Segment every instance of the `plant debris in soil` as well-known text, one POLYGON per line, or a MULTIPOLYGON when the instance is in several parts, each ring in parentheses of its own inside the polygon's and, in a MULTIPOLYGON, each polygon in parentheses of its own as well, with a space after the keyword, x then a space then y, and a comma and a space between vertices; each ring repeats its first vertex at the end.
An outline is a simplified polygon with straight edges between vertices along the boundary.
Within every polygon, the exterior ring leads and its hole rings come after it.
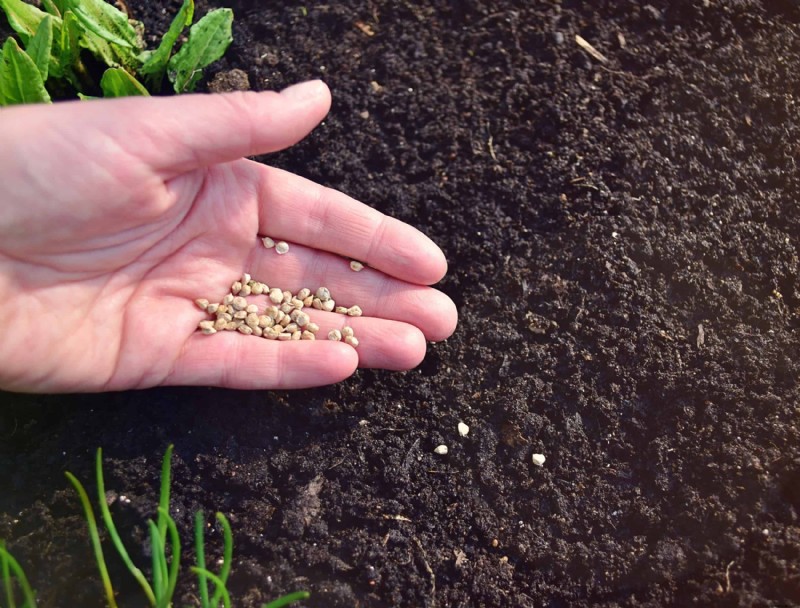
MULTIPOLYGON (((111 505, 122 534, 143 548, 162 449, 174 441, 173 516, 185 534, 197 509, 226 512, 233 526, 236 560, 229 587, 243 607, 301 588, 313 592, 307 606, 787 606, 800 604, 800 460, 798 372, 800 191, 797 75, 800 71, 800 8, 789 0, 693 0, 638 2, 521 1, 264 3, 233 1, 235 17, 232 49, 208 76, 240 69, 253 90, 276 89, 317 76, 329 83, 334 99, 331 114, 307 141, 264 160, 343 191, 425 231, 444 249, 452 269, 440 286, 459 304, 461 324, 451 340, 431 346, 423 365, 407 374, 364 370, 337 386, 289 393, 176 388, 98 395, 47 396, 3 394, 0 412, 0 534, 26 569, 45 606, 101 606, 102 597, 78 503, 65 484, 63 469, 88 479, 96 446, 107 455, 107 487, 127 498, 111 505)), ((180 1, 128 2, 150 32, 161 34, 180 1)), ((122 586, 121 605, 137 605, 136 589, 122 586)), ((194 601, 187 579, 180 605, 194 601)), ((200 14, 219 4, 198 2, 200 14)))

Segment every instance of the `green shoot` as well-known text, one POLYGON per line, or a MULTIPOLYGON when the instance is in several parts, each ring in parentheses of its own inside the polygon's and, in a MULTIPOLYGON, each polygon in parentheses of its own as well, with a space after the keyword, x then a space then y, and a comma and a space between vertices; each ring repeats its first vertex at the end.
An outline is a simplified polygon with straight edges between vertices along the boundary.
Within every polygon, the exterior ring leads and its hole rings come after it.
POLYGON ((18 585, 21 589, 24 600, 21 608, 36 608, 36 603, 35 596, 29 584, 26 576, 23 570, 17 561, 7 550, 4 542, 0 541, 0 576, 2 576, 2 582, 6 592, 6 600, 9 608, 16 608, 15 596, 13 587, 14 583, 12 576, 16 577, 18 585))
POLYGON ((263 605, 262 608, 282 608, 295 602, 307 599, 310 597, 310 592, 302 591, 288 594, 282 597, 263 605))

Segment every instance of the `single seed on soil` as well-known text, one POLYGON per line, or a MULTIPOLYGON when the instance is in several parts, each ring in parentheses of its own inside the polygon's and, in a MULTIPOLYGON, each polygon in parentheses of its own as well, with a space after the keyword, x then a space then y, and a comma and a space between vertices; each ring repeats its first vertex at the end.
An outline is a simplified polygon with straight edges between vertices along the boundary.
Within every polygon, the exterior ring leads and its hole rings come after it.
POLYGON ((342 336, 341 332, 337 329, 332 329, 328 334, 328 339, 331 340, 336 341, 340 341, 342 340, 342 336))
POLYGON ((306 330, 302 332, 301 336, 301 340, 315 340, 315 334, 310 331, 306 330))
POLYGON ((344 342, 348 344, 354 348, 356 348, 359 346, 359 342, 357 338, 354 336, 348 336, 344 337, 344 342))
POLYGON ((320 328, 319 325, 313 322, 309 322, 307 326, 307 330, 314 334, 318 333, 320 328))
POLYGON ((354 336, 354 330, 349 326, 346 326, 342 327, 341 332, 343 337, 354 336))
POLYGON ((348 316, 357 317, 359 317, 363 315, 362 310, 359 306, 355 305, 350 307, 347 311, 348 316))
POLYGON ((272 303, 278 305, 282 303, 283 299, 283 292, 278 288, 272 288, 269 292, 269 298, 272 303))
POLYGON ((266 236, 262 238, 262 242, 265 248, 269 249, 275 246, 275 241, 271 238, 267 236, 266 236))
POLYGON ((442 444, 443 445, 439 445, 434 449, 434 453, 438 454, 439 455, 446 455, 448 452, 448 448, 446 445, 442 444))
POLYGON ((282 255, 288 252, 289 250, 289 244, 283 241, 280 241, 275 244, 275 248, 276 252, 280 255, 282 255))
POLYGON ((258 309, 257 305, 253 304, 249 304, 244 310, 248 313, 257 313, 258 309))
POLYGON ((329 300, 331 297, 329 289, 326 287, 319 287, 316 292, 316 296, 319 300, 323 302, 329 300))
POLYGON ((310 289, 306 288, 302 288, 296 295, 297 298, 301 300, 305 300, 307 298, 311 295, 311 293, 310 289))
POLYGON ((235 281, 231 286, 231 293, 236 294, 242 289, 242 285, 240 281, 235 281))
POLYGON ((219 306, 221 306, 217 303, 211 303, 213 304, 209 304, 205 311, 209 313, 210 314, 214 314, 219 310, 219 306))
POLYGON ((209 301, 204 298, 200 298, 195 300, 195 304, 202 310, 207 310, 207 309, 209 305, 209 301))
POLYGON ((459 422, 457 428, 458 428, 458 432, 461 437, 466 437, 469 433, 470 429, 468 425, 462 422, 459 422))
POLYGON ((544 465, 546 458, 543 454, 540 454, 536 453, 532 455, 532 461, 534 465, 541 467, 544 465))
POLYGON ((328 299, 330 300, 323 301, 321 305, 322 305, 322 310, 326 311, 327 312, 331 312, 334 310, 335 306, 335 301, 332 299, 328 299))
POLYGON ((232 304, 234 309, 238 311, 244 310, 248 306, 247 301, 244 297, 238 296, 234 298, 232 304))
POLYGON ((356 272, 359 272, 363 270, 364 266, 362 263, 355 260, 351 260, 350 263, 350 269, 356 272))
POLYGON ((347 314, 349 308, 341 306, 336 306, 334 310, 335 313, 342 314, 347 314))

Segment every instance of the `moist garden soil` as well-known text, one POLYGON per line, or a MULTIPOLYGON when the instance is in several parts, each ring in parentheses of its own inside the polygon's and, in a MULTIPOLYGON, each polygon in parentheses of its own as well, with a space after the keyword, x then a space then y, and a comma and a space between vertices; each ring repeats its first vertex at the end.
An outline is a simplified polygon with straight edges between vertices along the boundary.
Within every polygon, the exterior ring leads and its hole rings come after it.
MULTIPOLYGON (((104 447, 109 502, 137 563, 147 564, 145 519, 154 515, 161 454, 173 441, 173 514, 188 541, 194 511, 225 512, 233 524, 236 557, 230 586, 237 606, 250 607, 294 589, 311 590, 308 606, 788 606, 800 604, 799 271, 800 11, 796 2, 740 0, 551 2, 469 0, 431 3, 359 0, 351 2, 232 2, 236 17, 233 48, 208 76, 240 68, 254 90, 276 89, 317 76, 329 83, 334 99, 331 114, 305 143, 265 159, 358 198, 425 231, 445 250, 451 270, 439 286, 459 304, 460 324, 453 338, 432 346, 420 368, 404 373, 363 370, 337 386, 292 393, 173 388, 100 395, 43 396, 3 394, 0 415, 0 534, 26 568, 44 606, 102 606, 103 598, 79 504, 62 473, 69 469, 91 487, 94 450, 104 447), (575 42, 578 34, 602 55, 594 56, 575 42), (531 463, 534 452, 547 456, 542 468, 531 463), (461 420, 472 429, 465 438, 456 431, 461 420)), ((128 3, 153 33, 163 32, 180 1, 128 3)), ((115 557, 110 563, 122 606, 144 606, 144 600, 115 557)), ((196 602, 191 579, 186 576, 178 605, 196 602)), ((218 529, 210 529, 212 556, 219 555, 218 529)), ((199 15, 218 3, 197 2, 199 15)))

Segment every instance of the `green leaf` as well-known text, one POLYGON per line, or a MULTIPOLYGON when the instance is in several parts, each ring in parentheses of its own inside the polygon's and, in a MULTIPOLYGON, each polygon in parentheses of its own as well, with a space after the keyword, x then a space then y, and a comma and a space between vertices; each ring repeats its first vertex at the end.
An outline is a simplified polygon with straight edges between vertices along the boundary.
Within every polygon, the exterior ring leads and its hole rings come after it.
POLYGON ((191 25, 194 12, 194 0, 184 0, 182 7, 176 15, 156 50, 150 54, 140 70, 141 74, 145 75, 148 83, 153 91, 157 92, 161 87, 162 80, 174 46, 179 36, 187 26, 191 25))
POLYGON ((75 64, 79 58, 80 48, 80 37, 82 30, 79 21, 73 12, 68 10, 64 13, 60 44, 61 50, 59 58, 59 67, 63 72, 75 64))
POLYGON ((9 24, 14 31, 18 33, 20 38, 26 46, 29 42, 30 38, 34 36, 38 28, 40 23, 47 14, 36 7, 21 0, 0 0, 0 6, 6 14, 9 24))
POLYGON ((62 14, 60 10, 53 0, 42 0, 42 5, 46 12, 56 17, 61 17, 62 14))
POLYGON ((233 18, 233 13, 231 9, 216 9, 207 14, 191 28, 188 40, 168 63, 168 74, 176 93, 183 93, 193 90, 201 76, 203 68, 222 57, 233 39, 231 31, 233 18))
POLYGON ((108 98, 132 96, 149 96, 148 92, 142 84, 122 68, 108 68, 103 75, 100 84, 104 97, 108 98))
POLYGON ((2 56, 0 60, 0 94, 4 105, 50 102, 50 97, 45 87, 41 75, 34 61, 19 46, 14 38, 9 37, 3 46, 2 56))
POLYGON ((26 48, 26 52, 34 62, 41 76, 43 82, 47 81, 53 40, 53 17, 47 15, 41 22, 35 34, 30 40, 26 48))
POLYGON ((86 29, 107 41, 129 50, 133 53, 138 53, 141 49, 142 43, 135 28, 129 22, 127 15, 103 0, 64 0, 64 6, 73 11, 81 23, 86 29))

